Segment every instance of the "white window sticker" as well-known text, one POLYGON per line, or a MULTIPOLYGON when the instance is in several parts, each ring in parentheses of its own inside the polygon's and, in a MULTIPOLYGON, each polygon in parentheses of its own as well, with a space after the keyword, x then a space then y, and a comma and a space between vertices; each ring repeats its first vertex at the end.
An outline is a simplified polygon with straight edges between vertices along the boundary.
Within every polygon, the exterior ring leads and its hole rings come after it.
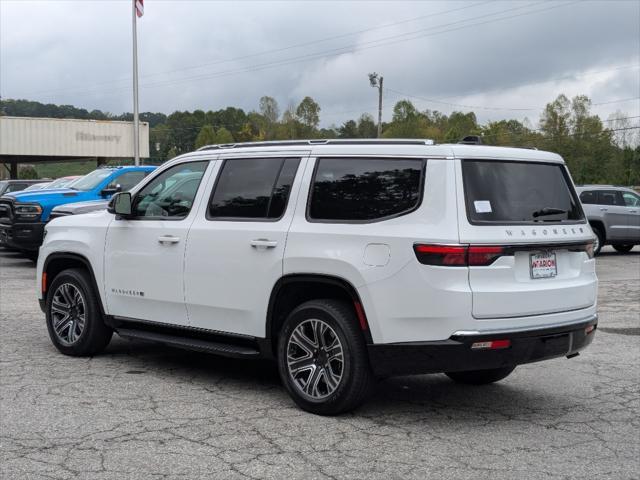
POLYGON ((490 201, 482 200, 475 200, 474 203, 476 213, 491 213, 492 209, 490 201))

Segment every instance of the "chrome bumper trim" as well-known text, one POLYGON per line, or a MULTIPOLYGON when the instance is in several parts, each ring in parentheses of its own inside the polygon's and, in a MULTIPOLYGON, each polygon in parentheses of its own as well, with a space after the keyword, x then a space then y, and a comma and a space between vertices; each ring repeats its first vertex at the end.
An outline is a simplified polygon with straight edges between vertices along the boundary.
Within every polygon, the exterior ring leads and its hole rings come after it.
POLYGON ((564 322, 531 326, 532 325, 514 328, 498 329, 474 330, 463 330, 454 332, 452 336, 475 336, 484 335, 505 334, 518 333, 530 331, 543 330, 568 327, 583 324, 588 322, 597 321, 598 317, 597 314, 593 314, 579 320, 573 320, 564 322))

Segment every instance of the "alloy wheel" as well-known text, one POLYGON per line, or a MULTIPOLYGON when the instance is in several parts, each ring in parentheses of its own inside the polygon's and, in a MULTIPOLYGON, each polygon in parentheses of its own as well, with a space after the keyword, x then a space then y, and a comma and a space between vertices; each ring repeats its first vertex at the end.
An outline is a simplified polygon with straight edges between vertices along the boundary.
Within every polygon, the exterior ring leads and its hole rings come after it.
POLYGON ((55 336, 62 345, 70 346, 76 343, 81 336, 84 330, 86 322, 86 310, 84 297, 79 289, 74 285, 70 283, 63 283, 54 292, 51 304, 51 323, 55 336))
POLYGON ((344 351, 343 346, 335 330, 327 323, 318 319, 310 319, 302 322, 295 328, 289 337, 287 344, 287 361, 288 373, 293 383, 302 394, 312 400, 320 400, 326 398, 336 391, 342 380, 344 369, 344 351))

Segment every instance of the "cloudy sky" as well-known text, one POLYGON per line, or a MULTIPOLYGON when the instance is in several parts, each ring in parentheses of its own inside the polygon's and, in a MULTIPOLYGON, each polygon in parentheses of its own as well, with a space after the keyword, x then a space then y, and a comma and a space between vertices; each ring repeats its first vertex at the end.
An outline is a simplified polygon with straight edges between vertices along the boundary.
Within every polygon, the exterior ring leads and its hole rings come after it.
MULTIPOLYGON (((282 109, 308 95, 320 103, 322 125, 336 124, 377 109, 376 91, 368 85, 367 72, 378 71, 384 76, 385 98, 384 119, 390 119, 393 103, 402 98, 410 98, 420 110, 433 109, 445 112, 474 110, 482 121, 527 117, 536 125, 542 107, 560 93, 589 95, 594 102, 593 111, 605 117, 618 109, 636 117, 640 113, 640 1, 437 1, 269 2, 189 0, 145 0, 145 15, 138 22, 141 111, 207 110, 233 106, 256 110, 260 95, 275 96, 282 109)), ((0 0, 0 95, 4 98, 24 98, 119 113, 131 110, 131 2, 127 0, 0 0)))

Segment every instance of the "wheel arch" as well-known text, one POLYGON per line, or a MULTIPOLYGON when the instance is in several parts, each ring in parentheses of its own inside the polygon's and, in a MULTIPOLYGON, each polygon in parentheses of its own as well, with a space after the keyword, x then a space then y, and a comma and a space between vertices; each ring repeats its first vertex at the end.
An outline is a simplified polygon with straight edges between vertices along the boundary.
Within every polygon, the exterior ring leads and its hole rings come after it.
POLYGON ((277 346, 278 333, 287 316, 294 308, 308 300, 323 298, 340 298, 350 301, 360 324, 360 329, 367 344, 373 343, 365 309, 357 289, 348 281, 340 277, 321 274, 290 274, 282 277, 278 280, 272 289, 268 305, 265 331, 266 339, 263 349, 267 348, 266 354, 273 355, 277 346))
POLYGON ((589 223, 592 228, 592 229, 596 229, 601 232, 602 235, 605 242, 606 242, 607 238, 607 234, 606 229, 604 223, 600 220, 589 220, 589 223))
POLYGON ((42 283, 42 289, 43 299, 46 301, 50 284, 58 274, 64 270, 72 268, 81 268, 87 270, 92 285, 95 291, 101 313, 104 317, 105 311, 102 295, 97 283, 94 270, 89 260, 83 255, 71 252, 53 252, 44 261, 42 271, 46 276, 42 283))

